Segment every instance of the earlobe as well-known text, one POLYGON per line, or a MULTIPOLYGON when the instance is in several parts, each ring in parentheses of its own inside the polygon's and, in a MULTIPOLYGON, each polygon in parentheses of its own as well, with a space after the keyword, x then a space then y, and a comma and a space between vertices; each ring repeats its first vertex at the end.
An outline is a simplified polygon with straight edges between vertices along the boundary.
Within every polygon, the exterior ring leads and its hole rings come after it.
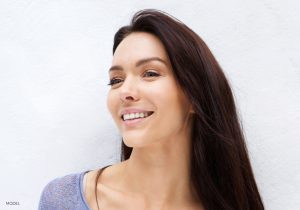
POLYGON ((195 112, 191 104, 190 107, 189 113, 195 114, 195 112))

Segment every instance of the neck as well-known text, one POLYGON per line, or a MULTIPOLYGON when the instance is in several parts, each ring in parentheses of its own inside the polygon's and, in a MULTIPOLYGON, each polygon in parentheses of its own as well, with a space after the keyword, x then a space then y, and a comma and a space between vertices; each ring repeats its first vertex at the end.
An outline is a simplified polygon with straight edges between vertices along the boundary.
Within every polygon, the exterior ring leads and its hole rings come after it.
POLYGON ((172 205, 177 206, 189 204, 195 200, 193 197, 190 182, 190 147, 189 141, 185 138, 180 138, 178 136, 172 140, 168 141, 164 145, 160 144, 153 144, 153 145, 141 148, 134 148, 130 157, 124 164, 121 182, 122 188, 133 193, 139 194, 148 206, 168 206, 172 205))

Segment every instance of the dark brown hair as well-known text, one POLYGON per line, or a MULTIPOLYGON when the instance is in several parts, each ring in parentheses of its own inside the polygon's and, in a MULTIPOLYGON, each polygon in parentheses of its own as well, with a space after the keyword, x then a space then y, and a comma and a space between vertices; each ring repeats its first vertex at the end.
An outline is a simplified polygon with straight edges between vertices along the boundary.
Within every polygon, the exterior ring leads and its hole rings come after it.
MULTIPOLYGON (((195 112, 193 123, 190 153, 191 157, 190 168, 190 180, 194 189, 194 194, 201 202, 206 210, 263 210, 264 206, 257 187, 249 159, 244 137, 230 86, 221 68, 209 49, 202 39, 193 31, 183 23, 166 13, 158 10, 149 9, 137 12, 132 19, 130 25, 121 27, 114 36, 113 54, 118 46, 125 37, 131 33, 136 32, 148 32, 158 37, 164 46, 171 63, 176 79, 184 92, 192 104, 195 112)), ((126 146, 122 138, 121 155, 121 161, 127 160, 131 156, 132 148, 126 146)))

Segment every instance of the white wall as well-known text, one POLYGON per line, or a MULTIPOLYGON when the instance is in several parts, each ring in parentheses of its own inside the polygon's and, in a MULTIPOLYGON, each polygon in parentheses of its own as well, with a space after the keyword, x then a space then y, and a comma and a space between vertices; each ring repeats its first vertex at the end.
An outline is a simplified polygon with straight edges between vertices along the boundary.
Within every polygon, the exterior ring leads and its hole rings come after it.
POLYGON ((245 129, 251 159, 257 182, 267 210, 297 210, 300 205, 300 85, 300 12, 300 3, 296 1, 280 1, 262 0, 240 1, 236 0, 218 1, 146 1, 54 0, 42 1, 26 0, 18 1, 0 0, 0 164, 1 168, 0 187, 0 209, 36 209, 42 188, 53 178, 67 174, 95 168, 117 162, 119 158, 119 135, 106 107, 106 98, 108 77, 107 73, 111 60, 113 35, 120 26, 129 23, 130 18, 137 9, 152 8, 161 9, 173 15, 184 22, 199 34, 209 46, 220 63, 232 84, 245 129), (5 201, 19 201, 19 206, 6 206, 5 201))

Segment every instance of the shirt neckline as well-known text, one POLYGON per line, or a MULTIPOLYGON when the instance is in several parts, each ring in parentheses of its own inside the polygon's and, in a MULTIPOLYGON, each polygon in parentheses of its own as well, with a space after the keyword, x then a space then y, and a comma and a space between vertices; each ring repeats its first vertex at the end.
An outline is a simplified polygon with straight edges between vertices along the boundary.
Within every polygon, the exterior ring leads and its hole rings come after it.
MULTIPOLYGON (((91 209, 88 204, 84 194, 83 183, 83 179, 85 174, 91 171, 92 170, 88 170, 83 172, 80 174, 79 184, 80 190, 80 195, 83 202, 86 208, 89 210, 91 209)), ((111 165, 107 165, 99 169, 102 170, 110 166, 113 166, 111 165)))
POLYGON ((83 202, 85 206, 88 210, 90 210, 90 208, 88 204, 84 194, 83 183, 83 179, 85 174, 91 171, 92 170, 88 170, 83 172, 80 174, 79 184, 80 188, 80 195, 83 202))

